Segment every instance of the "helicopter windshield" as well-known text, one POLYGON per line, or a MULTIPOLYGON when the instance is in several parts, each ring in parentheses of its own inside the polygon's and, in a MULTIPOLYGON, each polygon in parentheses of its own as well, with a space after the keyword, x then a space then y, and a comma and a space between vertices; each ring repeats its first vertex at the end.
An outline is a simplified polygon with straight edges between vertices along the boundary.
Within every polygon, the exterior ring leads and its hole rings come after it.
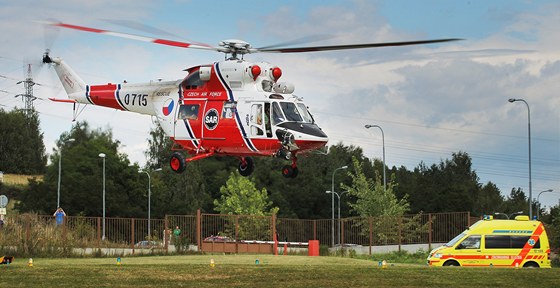
POLYGON ((297 105, 302 116, 304 120, 304 122, 312 123, 314 122, 312 117, 307 109, 307 107, 302 103, 298 103, 297 105))
POLYGON ((273 124, 278 124, 284 122, 293 122, 312 123, 314 122, 306 107, 303 103, 283 102, 274 102, 272 106, 272 112, 273 124))

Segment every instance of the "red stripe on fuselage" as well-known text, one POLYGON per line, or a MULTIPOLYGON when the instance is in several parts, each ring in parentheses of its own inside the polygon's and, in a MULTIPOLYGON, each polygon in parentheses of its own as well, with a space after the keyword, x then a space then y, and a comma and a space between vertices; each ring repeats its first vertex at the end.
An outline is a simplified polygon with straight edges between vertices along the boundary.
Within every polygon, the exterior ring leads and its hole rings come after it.
POLYGON ((115 92, 117 89, 117 84, 108 84, 106 85, 100 85, 90 86, 89 99, 96 105, 112 108, 120 110, 125 110, 118 102, 116 98, 115 92))

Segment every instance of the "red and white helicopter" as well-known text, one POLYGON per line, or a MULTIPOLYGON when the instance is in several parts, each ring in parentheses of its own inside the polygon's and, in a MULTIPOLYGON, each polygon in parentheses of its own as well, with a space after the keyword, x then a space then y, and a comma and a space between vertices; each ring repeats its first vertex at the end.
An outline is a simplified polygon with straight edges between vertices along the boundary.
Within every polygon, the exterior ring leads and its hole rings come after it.
POLYGON ((47 50, 42 61, 53 65, 69 99, 49 99, 57 101, 77 104, 88 104, 155 116, 166 133, 175 144, 170 160, 171 169, 179 173, 184 171, 188 162, 216 155, 236 156, 241 160, 238 169, 241 175, 248 176, 254 171, 254 164, 251 156, 266 156, 281 157, 292 162, 282 168, 283 177, 294 178, 298 174, 297 155, 324 147, 328 141, 328 137, 315 122, 314 118, 300 98, 293 94, 295 88, 292 84, 279 82, 283 71, 275 65, 264 62, 255 63, 243 60, 243 55, 262 52, 291 53, 426 44, 453 41, 461 39, 442 39, 400 42, 324 46, 280 48, 276 47, 254 48, 247 42, 233 39, 221 41, 218 47, 199 43, 191 43, 146 37, 57 22, 47 22, 48 25, 178 47, 218 51, 226 54, 226 60, 207 65, 199 65, 185 70, 189 73, 185 78, 175 81, 153 82, 136 84, 124 83, 111 83, 99 85, 87 85, 61 58, 52 58, 47 50), (185 158, 181 150, 187 151, 193 157, 185 158))

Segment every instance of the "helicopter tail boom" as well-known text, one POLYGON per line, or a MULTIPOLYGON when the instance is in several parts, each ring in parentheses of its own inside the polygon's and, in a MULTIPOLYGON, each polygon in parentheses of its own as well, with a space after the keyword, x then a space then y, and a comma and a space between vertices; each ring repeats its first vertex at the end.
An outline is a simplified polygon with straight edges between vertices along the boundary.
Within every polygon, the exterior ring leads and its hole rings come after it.
POLYGON ((168 116, 171 112, 176 104, 178 99, 178 81, 154 82, 138 84, 127 84, 126 81, 121 84, 115 84, 111 83, 98 85, 88 85, 76 74, 72 68, 59 58, 51 58, 47 51, 42 58, 44 63, 52 64, 67 94, 70 99, 50 99, 53 101, 59 102, 89 104, 154 116, 168 116))
POLYGON ((86 91, 86 85, 84 81, 78 76, 72 68, 65 63, 62 59, 58 58, 52 58, 46 53, 43 58, 43 62, 53 64, 55 70, 67 94, 70 95, 77 93, 82 93, 86 91))

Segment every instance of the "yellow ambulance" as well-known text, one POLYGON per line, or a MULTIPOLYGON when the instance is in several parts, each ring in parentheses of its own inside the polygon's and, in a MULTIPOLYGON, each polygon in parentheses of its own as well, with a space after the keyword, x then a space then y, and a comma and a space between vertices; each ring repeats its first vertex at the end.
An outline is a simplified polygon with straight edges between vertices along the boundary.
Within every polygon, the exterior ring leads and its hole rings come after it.
POLYGON ((474 266, 551 268, 549 241, 543 225, 540 221, 530 221, 528 216, 521 215, 512 220, 495 219, 491 216, 485 216, 483 220, 478 221, 462 233, 443 246, 433 249, 429 255, 427 261, 430 266, 474 266))

